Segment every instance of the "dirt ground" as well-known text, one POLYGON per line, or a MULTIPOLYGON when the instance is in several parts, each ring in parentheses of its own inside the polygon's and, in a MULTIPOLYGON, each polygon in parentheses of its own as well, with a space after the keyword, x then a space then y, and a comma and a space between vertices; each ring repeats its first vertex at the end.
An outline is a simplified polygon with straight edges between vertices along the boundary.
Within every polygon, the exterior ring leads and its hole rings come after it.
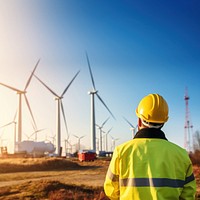
MULTIPOLYGON (((98 159, 92 162, 81 162, 76 159, 71 160, 61 159, 48 159, 43 162, 32 160, 24 160, 5 162, 7 161, 1 162, 0 160, 0 200, 22 199, 29 200, 45 199, 60 200, 70 199, 85 200, 100 200, 105 198, 101 198, 101 193, 103 190, 103 185, 105 178, 106 173, 111 159, 98 159)), ((194 165, 194 172, 197 183, 197 195, 196 200, 200 198, 200 167, 194 165)))

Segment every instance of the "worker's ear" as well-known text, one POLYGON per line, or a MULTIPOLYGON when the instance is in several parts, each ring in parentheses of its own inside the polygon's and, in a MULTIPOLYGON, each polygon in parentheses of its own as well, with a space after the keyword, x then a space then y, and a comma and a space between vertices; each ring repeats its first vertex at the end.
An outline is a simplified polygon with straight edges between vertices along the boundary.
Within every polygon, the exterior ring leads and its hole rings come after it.
POLYGON ((138 128, 140 131, 142 124, 142 122, 140 118, 138 118, 138 128))

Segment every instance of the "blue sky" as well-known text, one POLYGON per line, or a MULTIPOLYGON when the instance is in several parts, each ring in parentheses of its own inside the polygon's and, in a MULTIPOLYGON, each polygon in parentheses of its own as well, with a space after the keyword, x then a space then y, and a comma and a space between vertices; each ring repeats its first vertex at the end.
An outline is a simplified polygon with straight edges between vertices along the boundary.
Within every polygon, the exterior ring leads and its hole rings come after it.
MULTIPOLYGON (((81 141, 86 147, 90 145, 90 97, 87 93, 92 87, 85 52, 87 51, 90 61, 96 86, 100 95, 117 119, 113 119, 99 101, 95 98, 96 112, 96 123, 101 124, 110 116, 109 120, 105 126, 105 131, 113 127, 110 133, 113 137, 119 138, 116 145, 131 139, 131 132, 128 124, 124 121, 123 116, 136 126, 137 120, 135 113, 135 109, 141 98, 150 93, 159 93, 164 96, 170 107, 169 120, 163 129, 169 140, 181 146, 184 144, 185 107, 184 96, 186 86, 190 97, 189 106, 191 121, 194 127, 193 132, 200 129, 199 122, 200 99, 199 88, 200 41, 199 37, 200 33, 200 4, 199 0, 185 1, 154 1, 140 0, 142 1, 116 0, 103 1, 91 0, 28 0, 0 0, 0 82, 23 89, 39 57, 41 60, 35 74, 40 78, 54 91, 61 94, 77 71, 82 70, 65 95, 63 100, 70 136, 71 143, 76 143, 76 138, 72 135, 85 136, 81 141)), ((48 139, 55 134, 55 103, 54 98, 34 77, 27 91, 27 95, 30 103, 39 129, 46 128, 38 136, 41 140, 48 139)), ((0 86, 0 97, 1 101, 0 108, 0 126, 12 120, 17 107, 17 95, 6 88, 0 86)), ((1 142, 5 145, 9 145, 13 139, 13 126, 0 129, 1 142)), ((24 102, 23 123, 24 139, 33 132, 28 113, 24 102)), ((63 129, 62 140, 67 136, 63 129)))

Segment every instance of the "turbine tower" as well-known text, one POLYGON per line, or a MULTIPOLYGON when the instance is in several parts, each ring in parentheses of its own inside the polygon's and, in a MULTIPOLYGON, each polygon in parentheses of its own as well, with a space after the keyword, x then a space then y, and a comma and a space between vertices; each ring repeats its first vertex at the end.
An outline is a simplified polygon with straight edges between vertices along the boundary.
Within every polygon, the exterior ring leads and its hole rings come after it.
POLYGON ((185 132, 184 146, 187 151, 190 152, 192 150, 191 147, 191 138, 190 138, 193 127, 192 123, 190 122, 189 109, 189 104, 188 104, 190 97, 189 99, 187 88, 185 90, 185 94, 184 98, 185 102, 185 124, 184 128, 185 132))
POLYGON ((62 100, 66 92, 67 91, 74 80, 79 73, 81 71, 78 71, 70 82, 65 89, 61 95, 59 95, 56 93, 51 89, 42 81, 35 75, 34 75, 39 82, 45 87, 55 96, 55 100, 57 101, 57 106, 56 113, 57 111, 56 118, 56 139, 57 143, 56 154, 59 156, 61 153, 60 149, 61 147, 61 128, 60 115, 60 111, 61 109, 64 121, 67 134, 67 140, 69 136, 68 133, 68 131, 66 119, 63 105, 62 100))
POLYGON ((137 125, 136 127, 132 126, 134 125, 132 124, 124 117, 123 117, 126 122, 130 125, 130 129, 132 132, 132 140, 134 138, 136 131, 137 125))
POLYGON ((95 123, 96 125, 95 120, 95 101, 94 96, 96 95, 97 97, 104 106, 108 111, 114 119, 115 119, 114 115, 112 113, 100 96, 98 95, 98 91, 96 89, 94 79, 93 77, 91 68, 89 60, 87 53, 86 52, 86 56, 88 65, 91 78, 93 89, 87 93, 90 95, 91 95, 91 150, 95 151, 96 153, 96 141, 95 143, 96 137, 96 130, 95 123))
POLYGON ((25 100, 26 103, 30 113, 35 127, 36 127, 35 119, 34 119, 32 111, 26 95, 27 89, 29 85, 33 75, 40 61, 40 59, 39 59, 35 66, 35 67, 30 76, 26 84, 24 89, 22 90, 15 88, 11 86, 7 85, 3 83, 0 83, 0 85, 4 86, 14 91, 16 91, 19 96, 19 100, 18 113, 18 123, 17 121, 18 127, 18 140, 16 141, 21 142, 22 138, 22 95, 24 96, 25 100))

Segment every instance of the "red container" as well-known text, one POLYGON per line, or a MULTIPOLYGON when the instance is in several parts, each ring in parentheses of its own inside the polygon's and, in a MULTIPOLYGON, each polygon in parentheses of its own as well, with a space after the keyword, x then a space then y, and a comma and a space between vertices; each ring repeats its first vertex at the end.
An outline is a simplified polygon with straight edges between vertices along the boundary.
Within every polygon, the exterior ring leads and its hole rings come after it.
POLYGON ((96 153, 92 152, 81 152, 83 153, 79 153, 78 156, 78 157, 81 162, 86 161, 94 161, 96 158, 96 153))

